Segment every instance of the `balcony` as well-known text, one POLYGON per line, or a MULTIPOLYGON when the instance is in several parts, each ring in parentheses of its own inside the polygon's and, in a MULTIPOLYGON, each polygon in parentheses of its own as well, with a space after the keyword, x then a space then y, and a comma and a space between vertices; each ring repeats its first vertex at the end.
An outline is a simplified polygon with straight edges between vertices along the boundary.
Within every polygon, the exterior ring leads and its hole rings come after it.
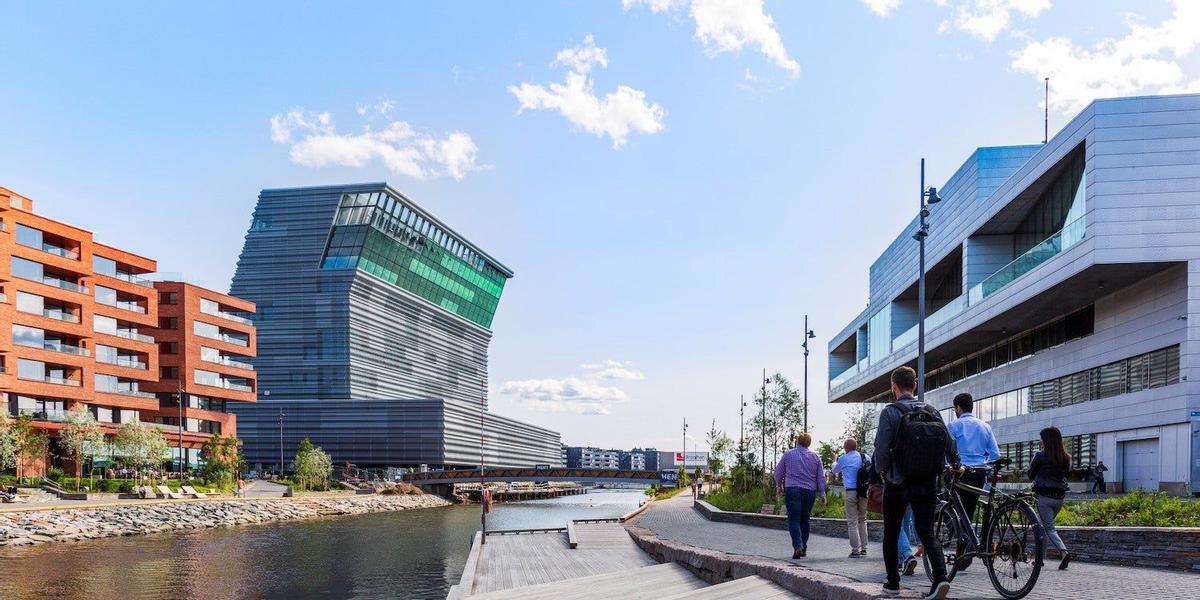
MULTIPOLYGON (((956 298, 925 318, 925 328, 927 333, 946 323, 952 318, 963 312, 968 306, 968 298, 966 294, 956 298)), ((893 351, 897 350, 917 341, 918 335, 918 326, 915 325, 892 341, 892 347, 893 351)))
POLYGON ((47 309, 43 309, 42 316, 53 319, 76 324, 80 323, 80 317, 71 313, 60 310, 47 309))
POLYGON ((34 381, 74 387, 80 387, 82 382, 66 378, 44 375, 40 377, 36 376, 18 375, 18 379, 29 381, 34 381))
POLYGON ((216 335, 198 332, 197 332, 195 334, 202 337, 236 345, 244 347, 249 347, 249 339, 243 339, 222 333, 214 334, 216 335))
POLYGON ((103 302, 98 301, 97 303, 102 305, 109 306, 141 314, 146 314, 147 310, 146 308, 136 303, 137 302, 127 301, 103 302))
POLYGON ((63 410, 57 410, 55 411, 38 411, 34 412, 26 411, 20 411, 22 415, 28 415, 33 421, 54 422, 64 422, 67 417, 67 411, 63 410))
POLYGON ((86 286, 61 279, 47 276, 43 276, 41 280, 43 284, 78 293, 84 294, 88 294, 88 289, 86 286))
POLYGON ((236 383, 226 379, 221 378, 214 380, 210 379, 206 380, 197 380, 196 383, 202 385, 249 393, 253 392, 253 388, 248 385, 236 383))
POLYGON ((30 341, 14 340, 14 344, 23 346, 36 348, 80 356, 90 356, 90 351, 85 348, 59 342, 45 341, 41 342, 35 341, 30 341))
POLYGON ((202 305, 201 312, 205 314, 232 321, 247 325, 253 325, 253 321, 245 317, 229 312, 221 310, 206 310, 202 305))
POLYGON ((120 271, 116 271, 110 275, 118 279, 141 286, 152 288, 154 287, 153 282, 133 274, 120 271))
POLYGON ((155 394, 132 389, 116 387, 97 387, 96 390, 98 392, 150 399, 156 398, 155 394))
POLYGON ((126 339, 150 343, 154 343, 155 339, 152 336, 141 334, 134 330, 122 329, 118 329, 114 335, 126 339))
POLYGON ((60 246, 43 241, 40 245, 26 241, 22 241, 18 235, 18 243, 24 246, 33 248, 58 256, 74 260, 78 260, 80 255, 76 252, 60 246))
POLYGON ((253 370, 253 365, 249 363, 239 361, 223 356, 217 359, 201 359, 207 362, 228 366, 230 367, 248 370, 253 370))
POLYGON ((148 368, 147 363, 135 358, 118 356, 115 360, 111 360, 97 356, 96 360, 100 363, 144 370, 148 368))
POLYGON ((969 290, 969 304, 974 305, 1006 286, 1025 274, 1083 240, 1086 234, 1086 224, 1082 217, 1068 224, 1061 230, 1032 248, 986 279, 969 290))

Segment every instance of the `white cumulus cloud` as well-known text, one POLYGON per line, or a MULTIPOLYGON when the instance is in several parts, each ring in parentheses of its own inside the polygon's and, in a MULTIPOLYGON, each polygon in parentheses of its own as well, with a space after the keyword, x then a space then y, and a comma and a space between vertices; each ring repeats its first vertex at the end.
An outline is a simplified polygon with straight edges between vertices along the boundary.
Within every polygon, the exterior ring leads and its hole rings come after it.
POLYGON ((865 5, 874 13, 878 16, 882 17, 886 17, 897 8, 901 5, 903 0, 862 0, 865 5))
MULTIPOLYGON (((360 133, 338 133, 329 112, 313 113, 297 107, 273 116, 269 121, 272 141, 288 147, 292 163, 310 167, 340 166, 364 167, 377 160, 393 173, 417 179, 448 176, 461 180, 469 173, 479 169, 476 163, 478 148, 468 134, 458 131, 451 132, 440 138, 419 131, 405 121, 391 121, 381 128, 364 127, 360 133)), ((358 108, 360 115, 371 111, 385 117, 394 107, 390 100, 382 100, 374 104, 358 108)))
POLYGON ((560 378, 520 380, 505 382, 500 389, 501 393, 516 396, 521 404, 531 409, 553 412, 567 412, 591 415, 610 415, 612 405, 630 400, 628 394, 609 381, 634 381, 644 379, 643 374, 630 368, 631 363, 613 360, 604 361, 579 365, 586 372, 581 376, 571 376, 560 378))
POLYGON ((1134 15, 1127 20, 1128 32, 1121 38, 1105 38, 1089 48, 1075 43, 1070 37, 1060 36, 1028 43, 1013 55, 1012 67, 1015 71, 1027 73, 1039 81, 1044 77, 1050 77, 1050 107, 1066 112, 1078 111, 1094 99, 1144 93, 1176 93, 1200 90, 1200 78, 1188 78, 1181 62, 1192 54, 1200 40, 1200 3, 1193 0, 1174 0, 1172 16, 1157 24, 1147 25, 1134 15))
POLYGON ((596 94, 594 81, 589 74, 594 65, 606 69, 608 64, 606 49, 595 47, 594 38, 589 34, 581 45, 559 51, 550 67, 567 67, 567 73, 564 82, 545 85, 529 83, 508 86, 507 90, 517 98, 520 112, 527 110, 550 110, 558 112, 573 124, 595 135, 610 137, 614 149, 621 148, 631 133, 653 134, 663 130, 664 109, 658 104, 647 102, 645 92, 626 85, 618 85, 616 90, 601 97, 596 94))
POLYGON ((800 74, 800 65, 787 52, 772 16, 765 13, 762 0, 621 0, 625 10, 638 6, 646 6, 654 13, 672 12, 687 7, 695 25, 695 35, 704 45, 710 55, 739 51, 747 45, 754 46, 767 58, 794 77, 800 74))

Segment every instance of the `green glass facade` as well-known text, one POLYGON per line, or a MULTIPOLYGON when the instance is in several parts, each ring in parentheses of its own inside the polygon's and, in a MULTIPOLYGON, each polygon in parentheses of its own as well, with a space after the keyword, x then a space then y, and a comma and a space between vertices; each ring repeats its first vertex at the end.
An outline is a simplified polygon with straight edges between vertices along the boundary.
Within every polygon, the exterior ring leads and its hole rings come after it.
POLYGON ((344 194, 327 245, 322 267, 328 269, 356 268, 415 294, 444 309, 486 328, 490 328, 507 276, 484 256, 459 238, 417 211, 403 199, 382 192, 374 193, 344 194))

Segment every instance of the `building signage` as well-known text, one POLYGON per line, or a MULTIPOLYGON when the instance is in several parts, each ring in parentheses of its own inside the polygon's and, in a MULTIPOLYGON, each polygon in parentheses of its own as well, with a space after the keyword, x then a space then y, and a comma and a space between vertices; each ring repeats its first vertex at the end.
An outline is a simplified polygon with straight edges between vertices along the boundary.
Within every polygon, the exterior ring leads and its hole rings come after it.
POLYGON ((674 463, 676 467, 681 466, 690 468, 695 467, 699 467, 703 468, 708 466, 708 452, 674 452, 674 463))
POLYGON ((678 482, 678 472, 673 470, 662 470, 660 473, 660 483, 663 485, 675 486, 678 482))

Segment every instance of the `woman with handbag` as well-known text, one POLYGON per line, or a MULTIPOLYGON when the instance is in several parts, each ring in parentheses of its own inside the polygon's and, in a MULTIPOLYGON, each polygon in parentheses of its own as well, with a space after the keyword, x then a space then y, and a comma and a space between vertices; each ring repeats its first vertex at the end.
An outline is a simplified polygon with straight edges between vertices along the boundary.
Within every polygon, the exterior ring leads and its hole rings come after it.
POLYGON ((1065 450, 1060 430, 1052 426, 1040 431, 1041 450, 1036 454, 1031 462, 1028 473, 1033 480, 1033 490, 1037 497, 1037 509, 1042 522, 1046 538, 1061 553, 1060 571, 1068 568, 1071 556, 1061 538, 1055 530, 1054 520, 1061 510, 1069 487, 1066 480, 1071 464, 1070 456, 1065 450))

